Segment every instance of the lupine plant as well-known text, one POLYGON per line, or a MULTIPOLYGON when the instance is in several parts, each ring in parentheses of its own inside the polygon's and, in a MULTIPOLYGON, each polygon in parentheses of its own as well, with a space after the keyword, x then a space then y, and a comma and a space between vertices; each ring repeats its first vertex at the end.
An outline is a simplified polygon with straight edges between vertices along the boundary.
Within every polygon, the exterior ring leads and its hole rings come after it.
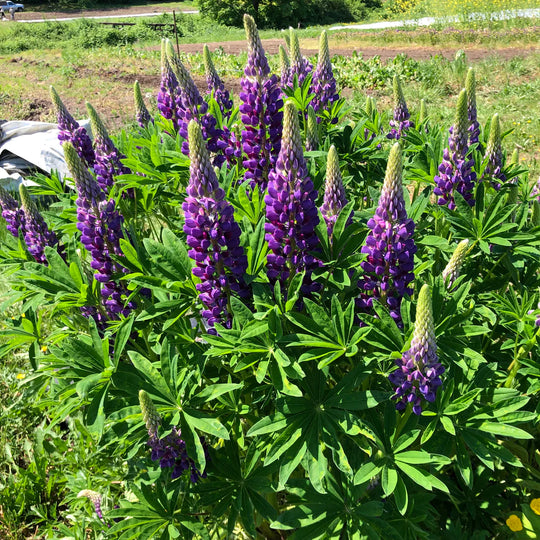
POLYGON ((414 126, 414 124, 410 119, 410 115, 404 96, 399 77, 396 74, 393 79, 393 86, 394 106, 393 119, 389 121, 391 129, 386 138, 398 140, 402 137, 409 128, 414 126))
MULTIPOLYGON (((446 150, 448 127, 434 121, 414 128, 402 112, 393 120, 399 142, 386 139, 387 113, 377 111, 372 102, 332 124, 312 106, 317 70, 287 98, 264 53, 253 18, 245 16, 249 58, 240 84, 239 109, 231 111, 231 132, 217 101, 217 89, 201 93, 171 46, 164 45, 161 83, 156 90, 159 113, 117 138, 110 135, 119 165, 101 185, 102 170, 85 159, 80 131, 52 93, 59 110, 59 126, 71 179, 37 175, 20 197, 0 190, 0 202, 8 233, 1 233, 0 263, 9 276, 9 293, 3 305, 20 312, 3 320, 1 354, 28 347, 30 364, 24 384, 45 419, 37 444, 72 456, 71 440, 80 436, 102 467, 88 467, 77 456, 74 477, 58 484, 51 536, 130 539, 327 539, 503 538, 533 522, 537 507, 540 367, 540 203, 533 199, 525 168, 507 166, 503 137, 499 157, 507 178, 519 178, 520 202, 509 202, 507 186, 492 190, 489 182, 475 182, 484 170, 475 144, 470 152, 467 91, 461 93, 446 150), (301 127, 305 117, 317 128, 317 146, 301 127), (51 442, 50 431, 65 424, 68 431, 51 442)), ((54 462, 38 467, 47 487, 56 471, 54 462)), ((94 118, 96 149, 105 135, 94 118)), ((33 505, 32 513, 42 515, 51 508, 33 505)), ((133 118, 142 119, 139 99, 133 118)))

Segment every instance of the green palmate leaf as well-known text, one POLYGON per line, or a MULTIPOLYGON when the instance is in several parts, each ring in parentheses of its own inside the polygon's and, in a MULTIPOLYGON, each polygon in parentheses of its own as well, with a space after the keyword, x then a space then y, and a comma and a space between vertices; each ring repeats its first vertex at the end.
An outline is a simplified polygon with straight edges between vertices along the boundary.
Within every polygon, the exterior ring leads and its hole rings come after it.
POLYGON ((361 467, 356 473, 354 477, 354 484, 356 485, 364 483, 370 481, 374 477, 379 474, 382 469, 382 466, 377 466, 372 462, 368 462, 361 467))
POLYGON ((418 469, 404 462, 396 461, 396 465, 413 481, 428 491, 432 491, 433 486, 434 487, 449 494, 447 486, 437 478, 429 473, 421 469, 418 469))
POLYGON ((142 377, 142 378, 147 380, 152 386, 153 393, 160 394, 165 400, 174 405, 176 405, 176 399, 165 380, 159 372, 156 366, 146 358, 136 351, 128 351, 128 354, 134 366, 142 377))
POLYGON ((386 496, 390 496, 394 491, 398 482, 399 477, 396 469, 386 466, 384 466, 382 470, 381 477, 381 484, 384 492, 386 496))
POLYGON ((395 460, 403 463, 412 464, 425 464, 429 463, 442 464, 447 464, 451 463, 451 460, 445 456, 441 455, 431 454, 424 451, 406 451, 395 454, 395 460))
POLYGON ((225 427, 216 419, 207 416, 200 412, 193 409, 184 409, 183 414, 185 421, 192 427, 198 430, 225 440, 229 440, 229 434, 225 427))
POLYGON ((398 478, 394 492, 394 499, 397 507, 400 514, 405 515, 408 507, 408 494, 406 486, 402 479, 399 476, 398 478))
POLYGON ((527 432, 521 429, 514 426, 509 425, 496 422, 484 422, 477 427, 478 430, 488 433, 520 439, 532 439, 535 437, 527 432))

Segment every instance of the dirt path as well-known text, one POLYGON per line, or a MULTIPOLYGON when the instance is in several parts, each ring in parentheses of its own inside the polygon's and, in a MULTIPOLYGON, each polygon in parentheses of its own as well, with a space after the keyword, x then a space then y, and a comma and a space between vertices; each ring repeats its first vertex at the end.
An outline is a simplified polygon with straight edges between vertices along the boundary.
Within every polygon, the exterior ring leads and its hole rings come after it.
MULTIPOLYGON (((411 58, 418 60, 425 60, 438 54, 450 60, 454 58, 458 48, 414 46, 394 46, 390 47, 374 46, 334 47, 330 45, 330 55, 350 56, 355 51, 362 53, 364 58, 368 58, 379 55, 382 60, 393 59, 396 55, 404 53, 411 58)), ((540 50, 536 47, 515 47, 489 48, 463 45, 460 49, 466 53, 468 61, 475 62, 496 55, 502 60, 507 60, 517 56, 527 56, 540 50)), ((247 51, 247 45, 245 41, 230 41, 221 43, 209 43, 208 47, 212 51, 220 47, 226 54, 236 54, 247 51)), ((266 39, 261 41, 267 54, 278 54, 279 46, 285 42, 281 39, 266 39)), ((185 53, 202 53, 202 44, 181 44, 178 49, 185 53)), ((317 54, 318 50, 302 47, 302 53, 306 56, 311 56, 317 54)))

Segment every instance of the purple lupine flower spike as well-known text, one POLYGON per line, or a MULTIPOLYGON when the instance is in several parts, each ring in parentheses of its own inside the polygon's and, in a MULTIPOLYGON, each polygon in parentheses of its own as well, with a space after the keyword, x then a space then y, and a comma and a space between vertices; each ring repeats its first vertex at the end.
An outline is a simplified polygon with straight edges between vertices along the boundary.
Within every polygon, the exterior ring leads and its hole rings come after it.
MULTIPOLYGON (((323 30, 320 36, 319 43, 319 54, 316 68, 313 75, 311 90, 315 95, 312 101, 312 105, 315 111, 320 114, 324 110, 330 111, 334 102, 340 99, 336 86, 336 81, 334 76, 329 51, 327 33, 323 30)), ((333 123, 337 122, 337 117, 330 120, 333 123)))
POLYGON ((443 384, 440 378, 445 369, 438 360, 432 311, 431 290, 426 283, 421 289, 418 298, 414 331, 409 350, 404 353, 401 359, 395 360, 398 368, 389 375, 389 379, 395 388, 393 399, 397 400, 396 408, 401 411, 405 409, 408 403, 412 403, 412 410, 416 415, 420 415, 422 411, 422 400, 433 403, 436 398, 437 389, 443 384))
POLYGON ((341 210, 347 203, 346 195, 343 185, 339 164, 339 160, 337 152, 333 144, 329 150, 327 159, 326 180, 323 204, 321 207, 321 212, 326 223, 329 237, 332 237, 333 229, 338 216, 341 210))
POLYGON ((469 240, 464 238, 457 246, 442 273, 443 280, 446 282, 447 289, 451 290, 455 281, 459 276, 465 258, 469 251, 469 240))
POLYGON ((106 195, 114 183, 115 176, 131 173, 130 169, 122 164, 121 159, 125 158, 124 154, 120 153, 110 138, 106 129, 98 114, 92 106, 87 101, 86 105, 94 135, 94 143, 96 160, 94 167, 97 182, 106 195))
POLYGON ((302 56, 297 35, 294 29, 290 26, 289 30, 290 36, 290 57, 289 80, 291 85, 296 74, 300 87, 308 75, 313 71, 313 67, 309 60, 302 56))
POLYGON ((314 151, 318 149, 319 145, 319 130, 317 121, 317 117, 313 108, 310 104, 308 107, 307 121, 306 144, 305 142, 306 151, 314 151))
POLYGON ((78 498, 85 497, 89 499, 93 505, 97 516, 98 516, 99 520, 105 524, 110 527, 106 522, 103 516, 101 505, 102 497, 98 492, 91 490, 86 489, 79 492, 77 496, 78 498))
POLYGON ((280 71, 280 79, 281 87, 283 88, 288 86, 292 86, 292 82, 290 78, 290 62, 288 54, 284 46, 280 44, 279 49, 280 71))
MULTIPOLYGON (((107 201, 105 193, 80 160, 71 144, 65 143, 63 147, 67 164, 75 183, 78 195, 76 202, 77 208, 77 227, 81 233, 81 242, 85 248, 91 255, 91 268, 95 271, 94 278, 101 283, 101 291, 102 303, 110 320, 118 319, 120 314, 127 316, 134 306, 130 302, 126 307, 124 298, 129 294, 123 283, 113 275, 128 272, 125 268, 113 261, 112 255, 119 256, 123 255, 120 245, 120 240, 123 236, 122 228, 123 220, 121 214, 117 211, 114 199, 107 201)), ((95 316, 98 323, 105 323, 102 318, 91 310, 87 310, 88 314, 95 316)))
POLYGON ((247 293, 244 277, 247 270, 247 258, 240 243, 241 229, 234 219, 234 209, 225 199, 224 191, 219 187, 215 172, 212 167, 199 124, 193 119, 188 125, 190 159, 190 179, 186 190, 187 196, 182 206, 185 218, 184 229, 190 249, 187 254, 196 262, 192 273, 202 281, 196 285, 201 301, 205 308, 202 313, 208 324, 210 333, 216 333, 214 326, 217 322, 229 328, 231 324, 231 315, 229 307, 229 297, 233 291, 244 297, 247 293))
POLYGON ((228 141, 223 140, 223 132, 217 126, 216 119, 208 111, 208 105, 202 97, 194 81, 176 53, 170 40, 166 40, 165 45, 168 61, 178 81, 181 91, 177 94, 176 105, 177 117, 178 121, 177 128, 180 136, 186 139, 182 144, 182 151, 185 155, 189 155, 188 132, 188 124, 193 119, 197 120, 201 126, 204 139, 210 152, 216 154, 212 162, 217 166, 221 166, 226 159, 223 151, 228 147, 228 141))
POLYGON ((164 38, 161 43, 161 74, 160 89, 157 96, 157 106, 163 118, 172 120, 176 129, 178 125, 177 104, 181 90, 176 76, 171 68, 166 52, 166 41, 164 38))
POLYGON ((364 274, 358 283, 360 290, 360 296, 357 300, 357 305, 360 310, 366 312, 372 311, 373 301, 379 301, 388 307, 390 314, 399 326, 402 326, 400 308, 403 296, 412 294, 412 289, 410 285, 414 278, 414 255, 417 249, 413 237, 415 226, 413 220, 408 218, 405 207, 402 180, 402 152, 399 143, 395 143, 390 152, 383 187, 374 216, 366 223, 370 231, 361 252, 367 254, 367 258, 361 263, 364 274))
POLYGON ((213 93, 213 96, 219 106, 221 111, 225 118, 229 118, 233 107, 233 102, 228 91, 226 90, 223 82, 216 71, 208 46, 205 43, 203 50, 203 55, 208 92, 213 93))
POLYGON ((410 121, 410 116, 404 96, 399 78, 396 74, 393 79, 394 108, 393 117, 390 121, 391 131, 387 134, 387 138, 392 139, 399 140, 410 127, 414 127, 414 122, 410 121))
POLYGON ((492 119, 490 127, 490 132, 484 159, 487 163, 484 172, 484 176, 488 176, 492 179, 491 184, 496 190, 500 189, 501 183, 506 181, 506 176, 503 171, 503 153, 502 148, 499 115, 495 114, 492 119))
POLYGON ((50 92, 54 108, 56 112, 59 131, 58 138, 60 142, 70 142, 75 148, 80 158, 85 162, 88 167, 93 168, 95 161, 95 155, 90 137, 85 129, 79 125, 69 112, 61 100, 58 94, 54 88, 50 85, 50 92))
POLYGON ((24 213, 24 239, 27 246, 28 250, 37 262, 47 265, 47 261, 44 250, 46 246, 55 247, 58 243, 58 239, 55 233, 49 229, 43 218, 36 207, 24 185, 20 183, 19 190, 21 201, 21 207, 24 213))
POLYGON ((312 254, 318 247, 318 238, 315 232, 319 219, 315 204, 317 193, 308 174, 302 151, 302 144, 299 130, 298 113, 293 103, 287 102, 284 108, 283 136, 282 145, 275 167, 269 174, 268 193, 265 197, 267 222, 265 226, 266 236, 270 251, 268 256, 267 274, 272 284, 278 281, 286 288, 288 280, 296 273, 306 271, 301 291, 306 295, 319 289, 319 284, 312 282, 310 273, 321 264, 312 254))
POLYGON ((270 68, 262 46, 254 19, 248 15, 244 15, 244 24, 248 45, 248 58, 241 84, 240 99, 242 103, 240 107, 241 118, 245 128, 242 132, 243 148, 246 155, 243 164, 246 170, 244 178, 253 186, 258 185, 261 190, 265 190, 268 180, 269 171, 275 164, 281 145, 282 119, 284 115, 281 111, 283 103, 278 79, 276 75, 270 75, 270 68))
POLYGON ((435 183, 434 194, 438 196, 438 205, 448 205, 449 209, 454 210, 456 206, 454 199, 454 192, 459 192, 470 206, 474 205, 473 193, 477 174, 472 170, 475 162, 467 157, 469 151, 468 138, 467 94, 464 88, 458 98, 456 113, 454 124, 449 131, 448 147, 444 149, 442 161, 438 168, 438 174, 434 178, 435 183))
POLYGON ((469 125, 468 128, 469 142, 471 145, 479 142, 480 126, 477 117, 476 92, 476 83, 474 70, 471 66, 468 71, 465 84, 465 88, 467 93, 467 112, 469 125))
POLYGON ((17 201, 3 188, 0 185, 0 206, 1 214, 5 221, 7 230, 15 237, 19 237, 19 230, 24 237, 24 212, 17 201))
MULTIPOLYGON (((151 449, 151 460, 158 461, 161 468, 172 468, 171 479, 179 478, 185 471, 190 471, 190 478, 193 483, 206 476, 205 472, 201 473, 197 468, 193 460, 188 456, 185 442, 181 437, 181 430, 175 427, 172 430, 169 434, 162 438, 159 437, 158 430, 161 424, 161 419, 150 397, 144 390, 139 390, 139 401, 142 413, 149 435, 148 445, 151 449)), ((209 458, 205 441, 202 440, 206 461, 209 458)))
POLYGON ((148 110, 145 104, 140 87, 139 82, 135 80, 134 87, 134 96, 136 112, 136 118, 139 126, 143 128, 147 126, 148 124, 153 123, 153 119, 148 110))

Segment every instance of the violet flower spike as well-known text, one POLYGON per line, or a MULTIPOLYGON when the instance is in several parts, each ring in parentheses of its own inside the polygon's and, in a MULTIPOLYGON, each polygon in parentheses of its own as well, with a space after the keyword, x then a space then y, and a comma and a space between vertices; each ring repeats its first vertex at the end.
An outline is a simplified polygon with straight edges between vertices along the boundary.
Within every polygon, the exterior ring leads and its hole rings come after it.
POLYGON ((295 74, 298 81, 298 86, 301 86, 308 75, 313 71, 313 67, 309 60, 302 56, 297 35, 294 29, 290 26, 289 30, 290 40, 290 66, 288 76, 289 85, 292 85, 295 74))
POLYGON ((91 104, 87 102, 86 105, 91 122, 92 129, 94 133, 94 144, 96 160, 94 167, 97 182, 106 195, 113 186, 115 177, 117 176, 131 173, 130 169, 123 165, 121 160, 126 157, 124 154, 120 153, 110 138, 106 129, 98 114, 91 104))
POLYGON ((0 210, 2 216, 6 222, 6 228, 14 237, 18 238, 20 230, 24 238, 24 212, 17 201, 3 188, 0 185, 0 210))
POLYGON ((315 230, 319 220, 316 204, 317 193, 308 174, 302 151, 302 145, 299 129, 298 113, 293 103, 287 101, 284 108, 284 117, 282 146, 274 169, 269 174, 268 192, 265 197, 267 222, 265 226, 265 238, 269 245, 270 252, 267 258, 267 274, 272 284, 278 280, 286 291, 289 279, 298 272, 306 271, 301 291, 306 295, 319 289, 319 284, 312 282, 310 273, 321 264, 311 253, 317 250, 319 243, 315 230))
POLYGON ((229 305, 229 298, 233 292, 245 297, 248 291, 244 279, 247 268, 247 258, 240 243, 241 229, 234 219, 234 209, 225 199, 224 191, 219 187, 215 172, 212 167, 199 124, 194 119, 189 123, 190 179, 186 190, 187 196, 182 206, 185 218, 184 229, 190 249, 187 255, 196 262, 192 273, 202 281, 196 285, 199 294, 199 298, 205 309, 201 312, 209 327, 208 333, 217 333, 213 327, 217 322, 230 329, 232 320, 229 305))
POLYGON ((432 403, 436 398, 437 389, 442 385, 440 376, 444 373, 445 369, 438 360, 431 301, 431 291, 429 285, 422 285, 418 298, 416 316, 413 336, 409 350, 404 353, 401 359, 395 360, 398 368, 389 375, 389 380, 395 388, 395 393, 392 399, 396 399, 396 410, 403 411, 411 402, 413 412, 419 416, 422 411, 422 400, 432 403))
POLYGON ((473 193, 476 180, 476 173, 472 170, 475 162, 467 156, 469 150, 468 141, 467 92, 463 89, 458 98, 456 113, 454 124, 449 131, 448 147, 444 149, 442 161, 438 168, 438 174, 434 178, 436 186, 433 191, 438 197, 438 205, 448 205, 449 209, 454 210, 456 206, 453 193, 459 192, 470 206, 474 205, 473 193))
POLYGON ((413 220, 408 218, 405 207, 402 180, 402 152, 399 143, 395 143, 390 152, 383 187, 374 216, 366 223, 370 231, 361 252, 367 254, 367 258, 360 264, 365 273, 358 283, 360 290, 357 306, 362 312, 371 312, 375 301, 379 301, 388 307, 390 314, 398 326, 402 325, 400 309, 403 296, 412 294, 411 284, 414 278, 414 255, 417 249, 413 237, 415 226, 413 220))
POLYGON ((208 46, 205 43, 203 50, 203 56, 208 90, 213 96, 219 106, 224 118, 229 118, 233 107, 233 102, 228 91, 226 90, 223 82, 216 71, 208 46))
POLYGON ((141 128, 145 128, 149 124, 154 122, 154 121, 147 108, 144 101, 140 87, 139 82, 135 80, 134 87, 134 95, 136 114, 136 118, 138 123, 141 128))
POLYGON ((70 142, 77 151, 80 158, 85 162, 88 167, 93 168, 95 161, 95 154, 93 149, 92 142, 85 128, 81 127, 69 112, 61 100, 58 94, 54 88, 50 85, 50 93, 54 108, 56 112, 59 132, 58 136, 59 142, 70 142))
POLYGON ((404 96, 399 78, 396 74, 393 79, 394 109, 393 118, 390 122, 391 129, 387 136, 388 139, 392 139, 399 140, 410 127, 414 127, 414 122, 410 121, 410 116, 404 96))
POLYGON ((44 250, 46 246, 55 247, 58 243, 58 239, 55 233, 49 229, 24 185, 20 183, 19 190, 21 201, 21 207, 24 213, 24 239, 29 252, 38 263, 48 265, 44 250))
POLYGON ((185 155, 189 155, 188 132, 188 124, 193 119, 197 120, 201 125, 203 136, 209 151, 214 154, 213 164, 219 167, 225 162, 225 156, 223 152, 227 147, 229 143, 224 139, 222 130, 217 127, 217 121, 208 111, 208 105, 202 97, 194 81, 176 53, 170 40, 166 40, 165 46, 168 61, 177 79, 181 89, 176 98, 177 126, 178 132, 185 140, 182 144, 182 151, 185 155))
POLYGON ((337 152, 333 144, 329 149, 327 161, 326 177, 324 197, 323 203, 321 207, 321 213, 326 223, 329 237, 332 238, 333 230, 336 221, 340 212, 347 204, 346 194, 343 185, 342 178, 339 166, 339 160, 337 152))
POLYGON ((101 522, 105 524, 110 527, 106 522, 103 516, 101 504, 102 499, 101 495, 97 492, 92 490, 85 489, 78 493, 77 498, 85 497, 88 498, 93 505, 97 516, 101 522))
MULTIPOLYGON (((334 102, 340 99, 337 90, 336 81, 334 76, 329 51, 327 33, 323 30, 319 39, 319 52, 317 65, 313 75, 311 90, 315 95, 311 103, 315 111, 320 114, 325 110, 330 111, 334 102)), ((336 123, 338 119, 333 117, 330 123, 336 123)), ((321 118, 317 119, 320 123, 321 118)))
POLYGON ((279 81, 276 75, 270 75, 270 68, 262 46, 254 19, 248 15, 244 15, 244 23, 248 44, 248 58, 241 84, 242 89, 239 96, 241 101, 240 110, 241 118, 245 128, 242 132, 243 150, 246 155, 243 164, 246 170, 244 178, 253 186, 257 185, 263 192, 267 187, 269 171, 275 164, 281 145, 282 121, 283 115, 281 111, 283 103, 279 81))
POLYGON ((480 126, 477 117, 476 92, 476 83, 474 70, 471 66, 468 71, 465 84, 465 88, 467 92, 467 112, 469 125, 467 129, 469 137, 469 142, 471 145, 479 142, 480 126))
MULTIPOLYGON (((129 303, 126 307, 124 298, 129 295, 124 283, 114 278, 114 274, 126 273, 127 269, 112 260, 112 255, 123 255, 120 245, 120 240, 123 236, 122 228, 123 218, 117 210, 114 199, 106 200, 105 193, 91 175, 78 157, 71 144, 65 142, 64 147, 66 162, 74 180, 77 189, 78 197, 76 201, 78 222, 77 227, 81 233, 81 242, 85 248, 91 255, 91 268, 95 271, 94 278, 101 283, 101 291, 102 303, 108 319, 113 320, 118 319, 120 314, 127 316, 135 304, 129 303)), ((93 317, 103 326, 104 320, 95 310, 90 309, 82 312, 93 317)))
POLYGON ((172 121, 176 129, 178 125, 178 117, 176 108, 176 104, 181 91, 178 81, 170 65, 166 52, 166 40, 162 38, 161 47, 161 72, 160 89, 157 96, 157 107, 163 117, 172 121))
POLYGON ((492 119, 490 127, 490 132, 485 154, 484 161, 487 161, 484 171, 484 176, 487 176, 491 178, 491 184, 496 190, 500 189, 502 183, 506 182, 506 176, 503 171, 504 162, 501 140, 501 135, 499 115, 495 114, 492 119))

